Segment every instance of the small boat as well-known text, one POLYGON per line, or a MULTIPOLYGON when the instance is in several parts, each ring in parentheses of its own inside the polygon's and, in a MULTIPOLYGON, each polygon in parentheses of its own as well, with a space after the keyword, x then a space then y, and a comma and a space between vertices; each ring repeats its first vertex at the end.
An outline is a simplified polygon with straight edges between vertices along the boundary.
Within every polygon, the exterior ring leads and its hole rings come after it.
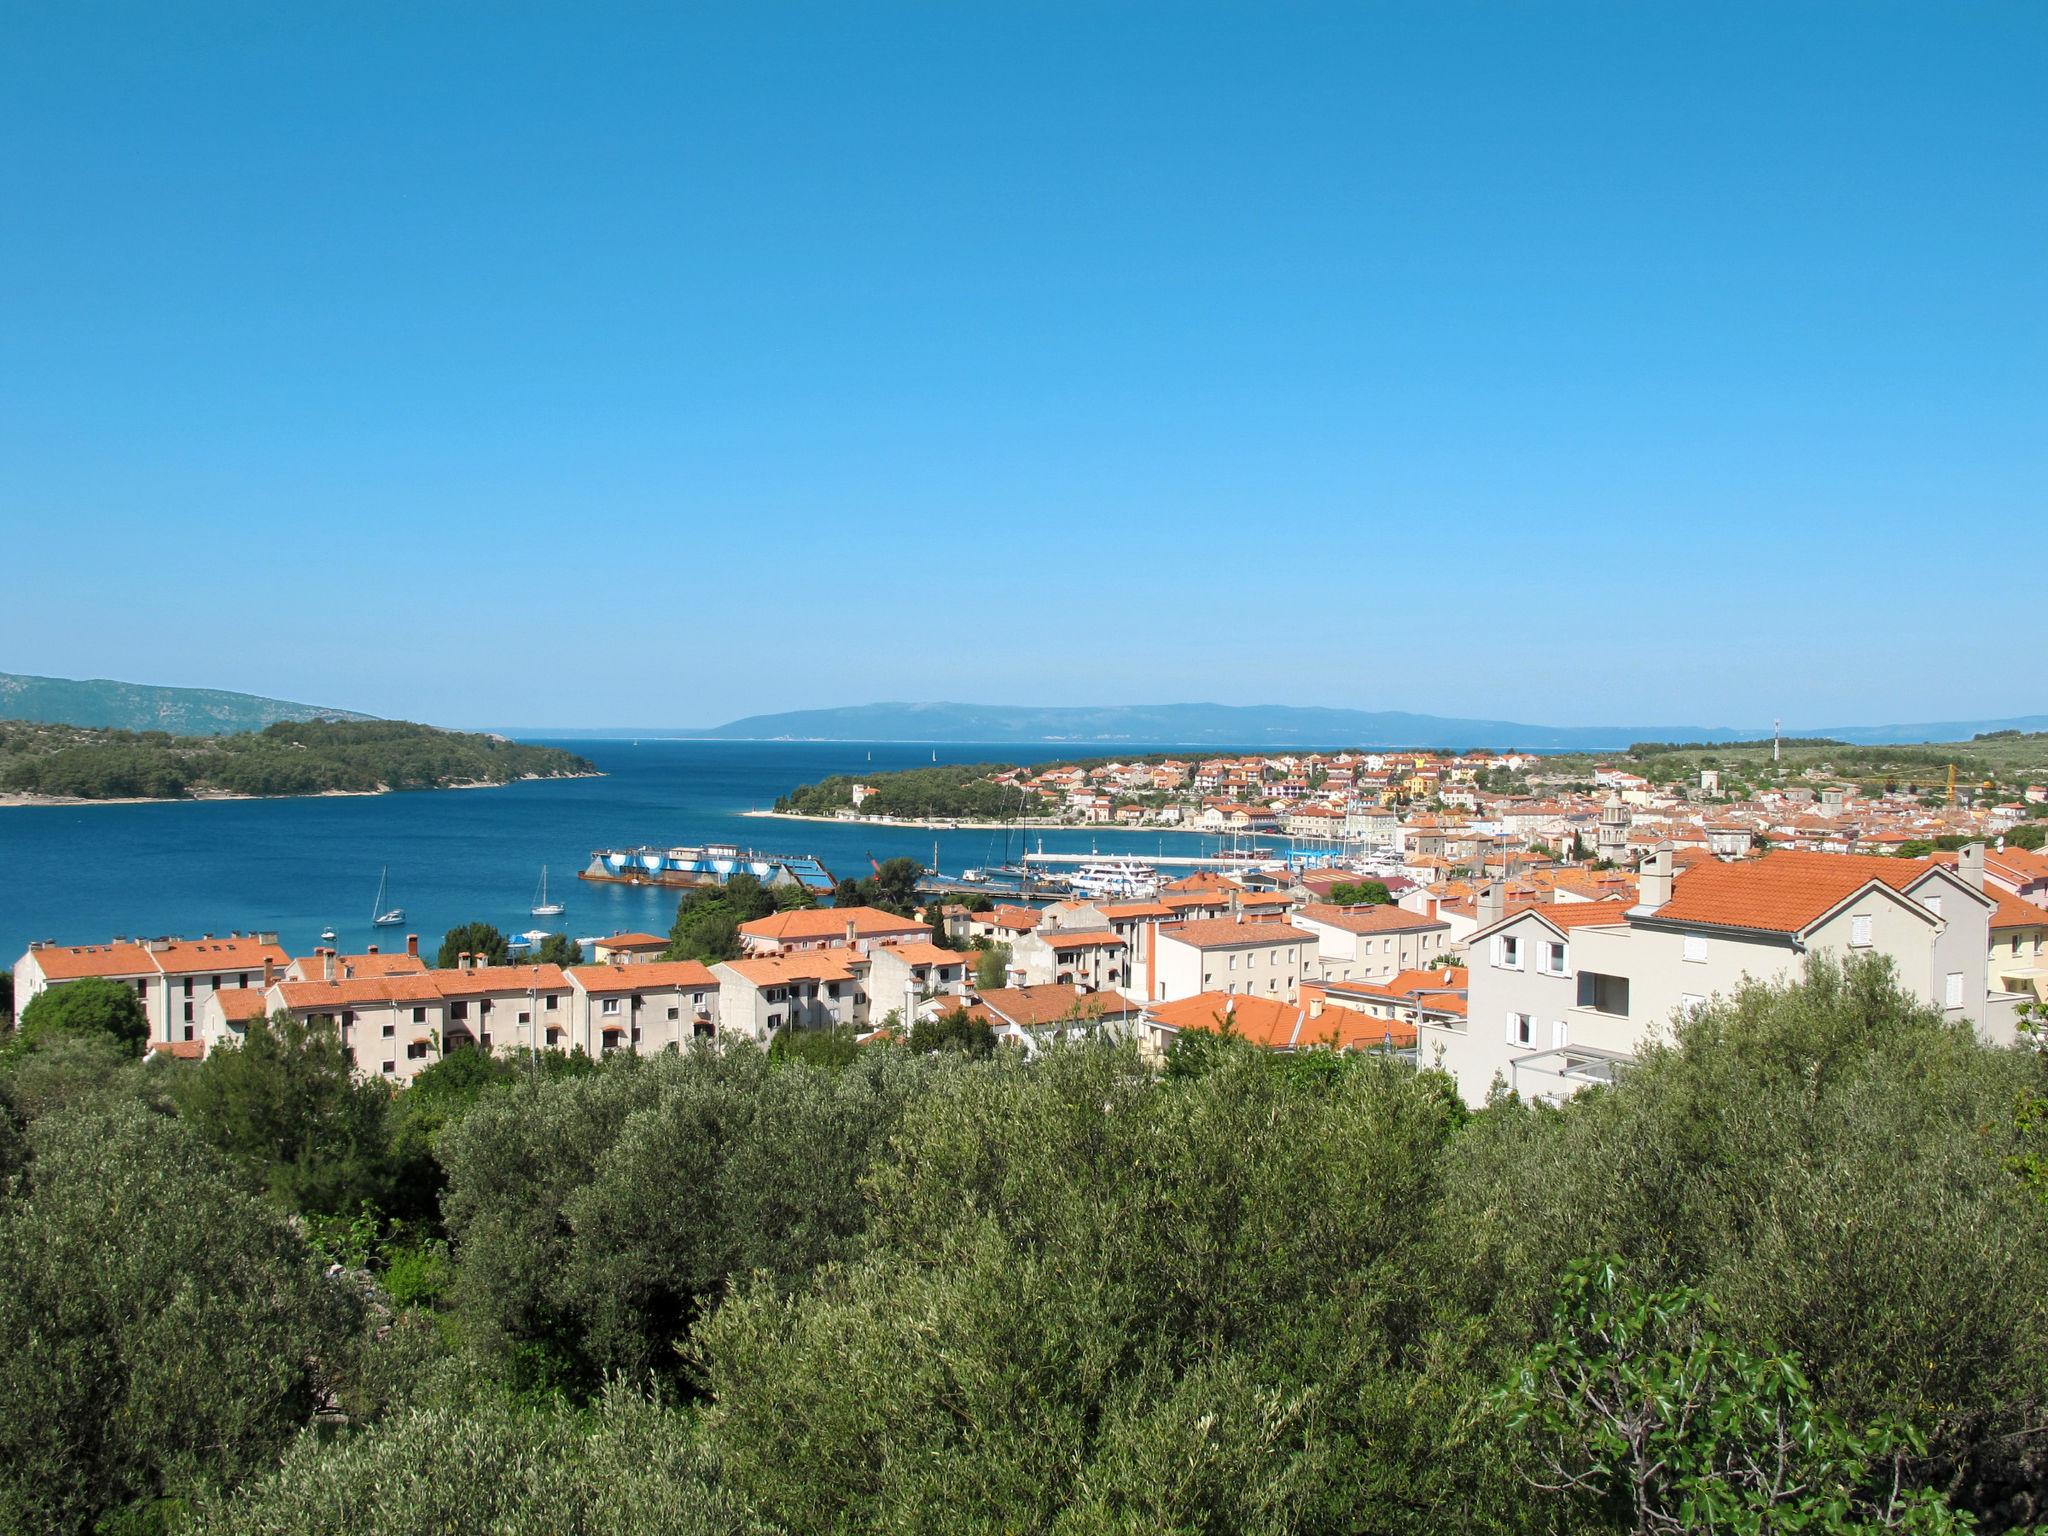
POLYGON ((558 901, 550 901, 548 895, 548 869, 544 864, 541 873, 539 886, 529 913, 537 917, 548 917, 561 915, 565 910, 565 903, 558 901))
POLYGON ((322 930, 319 937, 322 942, 330 944, 337 941, 338 936, 335 930, 330 926, 322 930))
POLYGON ((374 926, 394 926, 405 922, 405 910, 401 907, 386 907, 388 880, 388 865, 380 874, 380 884, 373 904, 371 921, 374 926))

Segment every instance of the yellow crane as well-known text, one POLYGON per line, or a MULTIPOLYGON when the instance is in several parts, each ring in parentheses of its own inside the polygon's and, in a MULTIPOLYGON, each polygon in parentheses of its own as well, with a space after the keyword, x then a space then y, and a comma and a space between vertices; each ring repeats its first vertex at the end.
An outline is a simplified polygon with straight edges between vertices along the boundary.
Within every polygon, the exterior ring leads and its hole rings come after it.
POLYGON ((1954 806, 1956 798, 1956 766, 1952 761, 1947 767, 1947 781, 1946 800, 1948 805, 1954 806))

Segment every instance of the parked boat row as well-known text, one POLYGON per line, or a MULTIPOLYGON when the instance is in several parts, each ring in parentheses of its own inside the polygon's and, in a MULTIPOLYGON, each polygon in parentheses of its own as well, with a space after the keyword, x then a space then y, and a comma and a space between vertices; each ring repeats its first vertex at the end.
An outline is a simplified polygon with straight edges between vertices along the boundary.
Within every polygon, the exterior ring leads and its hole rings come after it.
POLYGON ((591 882, 680 887, 721 886, 736 874, 749 873, 769 887, 795 884, 820 896, 830 895, 837 880, 816 856, 744 850, 731 843, 662 847, 647 846, 597 850, 579 878, 591 882))

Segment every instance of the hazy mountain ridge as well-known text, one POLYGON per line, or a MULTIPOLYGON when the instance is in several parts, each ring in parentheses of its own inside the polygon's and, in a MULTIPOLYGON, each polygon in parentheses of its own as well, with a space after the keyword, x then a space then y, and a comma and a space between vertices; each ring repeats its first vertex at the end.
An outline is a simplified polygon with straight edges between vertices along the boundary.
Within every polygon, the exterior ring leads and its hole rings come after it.
POLYGON ((352 711, 316 706, 229 691, 136 684, 107 679, 80 680, 0 673, 0 718, 86 727, 168 732, 175 735, 226 735, 255 730, 279 721, 372 721, 380 717, 352 711))
MULTIPOLYGON (((1554 726, 1412 713, 1298 706, 1186 704, 1077 707, 890 702, 749 716, 697 734, 709 739, 1014 743, 1335 747, 1423 746, 1585 750, 1619 749, 1637 741, 1725 742, 1769 738, 1771 728, 1667 725, 1554 726)), ((1858 745, 1962 740, 1987 729, 2048 730, 2048 714, 2010 719, 1897 725, 1785 727, 1786 736, 1827 736, 1858 745)))

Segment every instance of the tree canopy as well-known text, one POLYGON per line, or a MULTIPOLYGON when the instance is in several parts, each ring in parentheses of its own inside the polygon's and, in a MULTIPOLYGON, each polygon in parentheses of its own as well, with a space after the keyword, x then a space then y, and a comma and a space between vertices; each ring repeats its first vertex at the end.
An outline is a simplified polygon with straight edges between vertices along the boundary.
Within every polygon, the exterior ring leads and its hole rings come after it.
POLYGON ((96 1034, 106 1037, 132 1054, 140 1052, 149 1035, 149 1026, 143 1006, 134 989, 107 978, 88 977, 44 989, 20 1013, 16 1044, 24 1048, 46 1033, 96 1034))

